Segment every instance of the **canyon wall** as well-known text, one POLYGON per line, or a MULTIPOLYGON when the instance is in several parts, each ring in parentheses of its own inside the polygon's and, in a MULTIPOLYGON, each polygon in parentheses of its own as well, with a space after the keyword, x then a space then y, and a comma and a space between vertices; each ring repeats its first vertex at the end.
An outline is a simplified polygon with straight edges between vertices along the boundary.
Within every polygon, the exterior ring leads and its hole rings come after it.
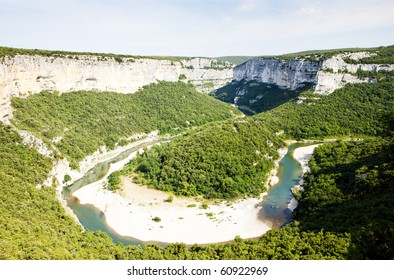
POLYGON ((220 87, 231 81, 233 74, 233 64, 206 58, 176 59, 132 58, 124 57, 120 62, 111 57, 107 57, 91 55, 59 56, 17 55, 12 57, 3 57, 0 61, 0 119, 5 122, 12 117, 12 110, 10 101, 12 97, 25 97, 46 90, 63 92, 85 90, 109 91, 123 93, 133 93, 145 85, 162 80, 169 81, 176 81, 180 80, 194 84, 201 92, 208 92, 220 87))
POLYGON ((322 63, 318 61, 317 62, 304 60, 292 60, 285 62, 276 59, 256 58, 251 60, 250 60, 234 69, 233 81, 239 81, 244 80, 277 85, 278 87, 291 90, 294 90, 300 87, 306 83, 315 83, 317 73, 321 68, 322 63))
POLYGON ((313 83, 314 92, 325 95, 331 93, 349 83, 375 82, 373 79, 363 78, 358 78, 357 71, 394 71, 394 64, 367 64, 357 63, 358 60, 373 55, 367 52, 359 52, 357 53, 343 53, 335 55, 328 59, 324 60, 308 60, 308 58, 297 59, 293 59, 285 61, 279 59, 263 58, 257 58, 250 60, 234 69, 233 82, 246 81, 253 81, 263 83, 272 84, 284 89, 295 90, 303 86, 307 83, 313 83), (344 61, 350 59, 356 63, 348 63, 344 61))

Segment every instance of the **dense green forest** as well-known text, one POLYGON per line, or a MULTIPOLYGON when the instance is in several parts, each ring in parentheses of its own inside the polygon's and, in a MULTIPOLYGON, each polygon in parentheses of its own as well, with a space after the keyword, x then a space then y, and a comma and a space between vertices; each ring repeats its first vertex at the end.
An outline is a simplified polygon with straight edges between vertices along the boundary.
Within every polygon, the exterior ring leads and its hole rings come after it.
POLYGON ((138 174, 136 182, 146 184, 160 190, 173 192, 178 195, 191 196, 197 196, 202 195, 206 198, 230 199, 250 195, 257 196, 265 190, 264 185, 270 170, 274 167, 273 160, 278 158, 277 149, 285 144, 261 123, 248 118, 241 118, 234 121, 229 121, 208 126, 200 131, 191 133, 176 140, 152 148, 139 155, 128 164, 123 171, 123 175, 138 174))
POLYGON ((382 259, 392 258, 392 201, 392 192, 390 188, 393 174, 392 160, 393 156, 392 139, 381 139, 369 142, 328 144, 318 149, 312 162, 312 173, 308 177, 307 182, 318 181, 324 183, 328 192, 319 192, 314 183, 300 198, 300 204, 295 216, 297 221, 280 229, 272 230, 258 240, 242 240, 238 238, 233 242, 203 246, 195 245, 190 248, 183 244, 172 244, 166 247, 160 247, 156 245, 134 246, 124 246, 120 244, 114 244, 106 234, 99 232, 84 231, 66 214, 56 198, 54 188, 37 189, 35 185, 43 181, 50 168, 50 161, 31 149, 22 145, 20 137, 9 128, 1 125, 0 150, 1 171, 0 190, 1 195, 0 228, 0 259, 354 259, 363 259, 367 258, 382 259), (344 202, 342 207, 337 200, 344 202), (343 159, 347 160, 342 164, 343 159))
POLYGON ((334 136, 351 136, 366 135, 373 136, 380 135, 384 130, 384 125, 382 119, 385 112, 392 111, 394 107, 394 79, 387 79, 377 83, 359 84, 350 84, 342 88, 327 96, 313 95, 307 95, 306 99, 302 104, 298 104, 295 99, 293 102, 288 102, 272 110, 254 116, 255 118, 263 121, 271 126, 274 131, 279 131, 283 130, 285 138, 305 139, 322 138, 334 136))
POLYGON ((99 232, 95 233, 87 231, 82 232, 82 228, 69 216, 65 212, 56 197, 54 187, 37 189, 36 185, 43 182, 52 166, 50 160, 42 156, 35 150, 24 146, 19 136, 9 128, 0 123, 0 246, 0 259, 63 259, 112 258, 117 246, 113 244, 111 239, 106 235, 99 232))
POLYGON ((73 162, 73 168, 77 167, 75 163, 104 145, 110 149, 114 148, 115 144, 120 141, 124 142, 130 136, 137 133, 147 133, 158 129, 161 134, 176 134, 185 129, 216 121, 228 119, 240 114, 237 109, 196 91, 192 85, 181 82, 174 83, 168 82, 161 82, 146 86, 136 93, 127 95, 107 92, 75 92, 60 94, 56 92, 44 92, 24 98, 12 98, 12 104, 15 109, 13 123, 17 127, 31 132, 58 152, 57 156, 65 156, 73 162), (52 141, 58 137, 62 137, 60 141, 52 141))
POLYGON ((348 249, 350 245, 350 236, 346 234, 334 234, 320 230, 314 231, 301 231, 297 226, 293 225, 269 233, 260 240, 245 241, 238 238, 233 242, 228 243, 203 246, 195 245, 188 249, 185 244, 172 244, 166 247, 161 247, 156 245, 134 246, 125 246, 121 244, 114 244, 107 234, 82 229, 72 218, 67 215, 56 197, 54 187, 42 188, 36 188, 36 184, 41 183, 51 167, 50 159, 45 158, 36 151, 23 145, 19 136, 10 128, 0 124, 0 197, 0 259, 141 259, 288 259, 337 259, 347 258, 348 249))
POLYGON ((299 227, 303 230, 316 230, 323 229, 327 231, 338 233, 350 233, 352 241, 362 258, 373 259, 390 259, 394 257, 394 221, 393 216, 394 204, 394 189, 392 183, 394 179, 394 146, 393 137, 388 137, 359 142, 338 142, 319 146, 315 151, 309 163, 311 171, 305 179, 304 192, 298 195, 299 204, 294 213, 294 217, 299 223, 299 227))

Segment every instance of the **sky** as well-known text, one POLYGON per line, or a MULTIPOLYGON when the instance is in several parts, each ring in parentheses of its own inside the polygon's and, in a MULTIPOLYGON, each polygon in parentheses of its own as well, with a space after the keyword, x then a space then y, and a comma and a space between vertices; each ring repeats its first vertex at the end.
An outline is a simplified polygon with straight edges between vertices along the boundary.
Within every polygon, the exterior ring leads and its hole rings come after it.
POLYGON ((282 54, 310 50, 356 47, 374 47, 394 44, 394 0, 217 0, 0 0, 0 46, 36 49, 97 52, 138 55, 183 56, 197 56, 214 57, 232 55, 245 55, 250 56, 282 54))

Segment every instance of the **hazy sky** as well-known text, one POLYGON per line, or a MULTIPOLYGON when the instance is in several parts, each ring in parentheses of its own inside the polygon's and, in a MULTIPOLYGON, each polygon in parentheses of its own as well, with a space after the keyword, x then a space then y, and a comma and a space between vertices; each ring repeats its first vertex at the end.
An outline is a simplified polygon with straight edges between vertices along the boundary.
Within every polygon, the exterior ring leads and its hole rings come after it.
POLYGON ((306 50, 351 47, 370 47, 394 44, 394 0, 329 0, 325 1, 305 0, 66 0, 0 0, 0 45, 12 47, 118 53, 140 55, 207 56, 242 55, 262 55, 281 54, 306 50))

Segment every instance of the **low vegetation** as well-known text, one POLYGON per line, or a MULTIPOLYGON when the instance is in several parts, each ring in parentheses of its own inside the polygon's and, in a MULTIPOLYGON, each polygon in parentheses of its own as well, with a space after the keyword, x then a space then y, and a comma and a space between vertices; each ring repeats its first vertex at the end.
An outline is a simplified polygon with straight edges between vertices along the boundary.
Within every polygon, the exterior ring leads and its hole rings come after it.
POLYGON ((150 59, 166 60, 175 61, 179 61, 183 59, 191 59, 186 57, 148 56, 124 55, 120 54, 104 53, 80 52, 76 52, 53 50, 29 49, 16 48, 4 47, 0 46, 0 58, 5 57, 13 57, 17 55, 43 56, 53 58, 83 59, 83 57, 95 56, 102 58, 100 60, 113 59, 119 63, 127 61, 134 61, 134 59, 141 59, 145 58, 150 59))
POLYGON ((121 172, 119 171, 115 171, 109 175, 107 181, 107 188, 112 191, 114 192, 119 189, 121 188, 121 181, 120 176, 121 172))
POLYGON ((394 64, 394 45, 390 45, 392 46, 380 47, 372 51, 373 55, 368 57, 363 58, 359 60, 353 60, 349 58, 345 60, 347 63, 351 63, 358 64, 356 63, 371 64, 394 64))
POLYGON ((217 57, 216 59, 220 61, 226 61, 231 63, 235 65, 239 65, 249 60, 255 58, 251 56, 224 56, 222 57, 217 57))
POLYGON ((155 217, 151 219, 155 222, 160 222, 161 220, 161 218, 156 216, 157 217, 155 217))
MULTIPOLYGON (((261 58, 268 58, 277 59, 283 61, 288 61, 292 59, 304 59, 312 61, 322 61, 330 58, 334 56, 342 53, 363 52, 378 52, 383 48, 345 48, 341 49, 316 50, 304 51, 300 52, 281 55, 273 56, 264 56, 261 58)), ((380 63, 378 62, 370 62, 373 63, 380 63)), ((373 59, 370 61, 374 61, 373 59)), ((361 62, 356 62, 359 63, 361 62)))

